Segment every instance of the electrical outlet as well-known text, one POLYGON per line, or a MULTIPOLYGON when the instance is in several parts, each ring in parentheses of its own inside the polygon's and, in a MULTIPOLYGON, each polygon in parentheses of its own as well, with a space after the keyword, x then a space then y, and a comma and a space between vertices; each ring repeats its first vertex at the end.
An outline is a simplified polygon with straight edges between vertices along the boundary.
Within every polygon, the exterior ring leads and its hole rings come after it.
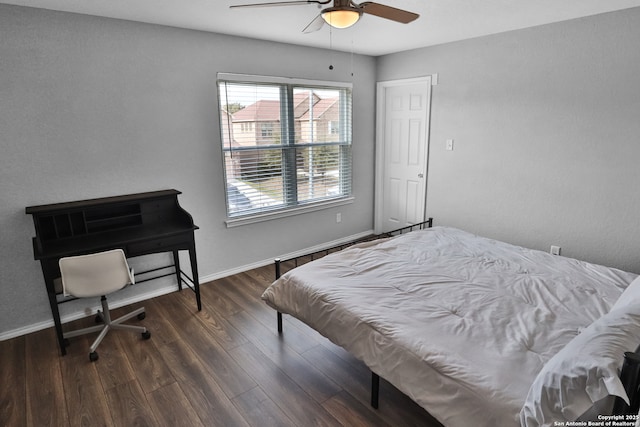
POLYGON ((340 223, 341 221, 341 213, 337 213, 336 216, 336 223, 340 223))
POLYGON ((550 253, 553 255, 560 255, 561 251, 561 247, 553 245, 552 245, 550 249, 550 253))
POLYGON ((454 140, 452 139, 447 139, 446 142, 446 150, 451 151, 453 150, 453 146, 454 140))

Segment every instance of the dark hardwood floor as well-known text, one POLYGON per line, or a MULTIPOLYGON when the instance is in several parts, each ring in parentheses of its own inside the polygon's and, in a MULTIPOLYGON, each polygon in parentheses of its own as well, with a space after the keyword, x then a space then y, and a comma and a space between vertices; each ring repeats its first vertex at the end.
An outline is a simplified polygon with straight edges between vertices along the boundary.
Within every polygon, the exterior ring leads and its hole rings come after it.
MULTIPOLYGON (((116 310, 114 317, 144 304, 147 314, 143 322, 153 334, 150 340, 142 340, 139 335, 123 331, 111 331, 98 348, 99 361, 92 363, 88 360, 88 348, 95 335, 72 338, 66 357, 60 356, 53 328, 0 342, 0 426, 306 426, 440 426, 428 413, 384 380, 380 384, 380 405, 377 411, 370 406, 370 372, 362 363, 297 320, 285 315, 283 336, 277 334, 275 312, 260 299, 261 293, 273 279, 272 267, 264 267, 202 285, 203 311, 197 312, 192 294, 189 290, 173 293, 116 310)), ((65 325, 65 330, 93 324, 93 317, 65 325)))

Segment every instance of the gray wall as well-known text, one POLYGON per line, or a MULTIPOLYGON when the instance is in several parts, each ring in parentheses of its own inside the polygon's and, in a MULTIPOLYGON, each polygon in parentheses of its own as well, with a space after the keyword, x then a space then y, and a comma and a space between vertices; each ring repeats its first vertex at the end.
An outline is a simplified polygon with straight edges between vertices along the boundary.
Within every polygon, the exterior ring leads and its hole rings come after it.
POLYGON ((377 60, 377 80, 384 81, 439 73, 439 84, 433 87, 427 205, 428 214, 434 216, 437 224, 446 224, 521 245, 549 251, 550 245, 560 245, 564 255, 640 273, 640 166, 640 7, 612 13, 385 56, 377 60), (454 151, 445 151, 445 140, 454 139, 454 151))
MULTIPOLYGON (((171 188, 181 190, 180 202, 200 227, 196 234, 200 275, 206 278, 272 259, 277 256, 373 229, 373 195, 375 72, 375 58, 356 55, 353 60, 354 140, 354 204, 283 219, 229 229, 225 227, 224 189, 215 80, 217 72, 286 76, 322 80, 351 81, 351 56, 347 54, 138 23, 12 6, 0 5, 0 236, 0 338, 44 326, 51 318, 39 263, 33 260, 31 239, 34 234, 32 218, 24 213, 25 206, 171 188), (336 212, 342 212, 342 223, 335 223, 336 212), (328 69, 330 59, 336 69, 328 69)), ((129 290, 128 298, 166 285, 150 283, 129 290)), ((62 305, 63 317, 82 309, 80 305, 62 305)), ((166 260, 161 256, 135 262, 155 265, 166 260)))

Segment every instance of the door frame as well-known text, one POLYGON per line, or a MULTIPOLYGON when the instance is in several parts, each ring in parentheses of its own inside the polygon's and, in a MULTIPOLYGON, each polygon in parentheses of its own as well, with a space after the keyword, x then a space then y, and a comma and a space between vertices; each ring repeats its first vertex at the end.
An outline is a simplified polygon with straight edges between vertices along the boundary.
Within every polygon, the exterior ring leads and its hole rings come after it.
POLYGON ((384 173, 384 167, 386 111, 386 88, 397 86, 412 85, 418 83, 424 83, 428 86, 426 115, 425 120, 426 127, 425 132, 425 142, 426 146, 424 151, 425 173, 424 192, 425 192, 423 217, 426 217, 428 173, 429 166, 428 161, 429 157, 430 137, 431 97, 432 75, 419 77, 377 82, 376 89, 376 127, 375 150, 376 154, 375 159, 374 222, 374 233, 381 233, 383 229, 384 173))

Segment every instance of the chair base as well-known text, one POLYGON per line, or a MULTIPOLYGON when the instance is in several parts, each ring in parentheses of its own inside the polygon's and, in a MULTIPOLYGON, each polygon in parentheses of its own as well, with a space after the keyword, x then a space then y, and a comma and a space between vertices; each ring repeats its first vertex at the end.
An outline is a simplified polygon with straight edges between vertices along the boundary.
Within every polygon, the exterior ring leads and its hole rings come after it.
POLYGON ((112 320, 111 318, 106 296, 101 296, 102 311, 98 311, 97 315, 103 322, 104 324, 67 332, 63 334, 63 338, 69 338, 96 332, 100 332, 98 336, 90 347, 90 360, 94 361, 98 359, 96 349, 109 331, 109 330, 114 329, 126 330, 132 332, 141 333, 144 339, 148 339, 151 335, 145 326, 137 326, 124 324, 122 323, 136 316, 141 319, 144 318, 145 308, 143 307, 139 308, 116 319, 112 320))

